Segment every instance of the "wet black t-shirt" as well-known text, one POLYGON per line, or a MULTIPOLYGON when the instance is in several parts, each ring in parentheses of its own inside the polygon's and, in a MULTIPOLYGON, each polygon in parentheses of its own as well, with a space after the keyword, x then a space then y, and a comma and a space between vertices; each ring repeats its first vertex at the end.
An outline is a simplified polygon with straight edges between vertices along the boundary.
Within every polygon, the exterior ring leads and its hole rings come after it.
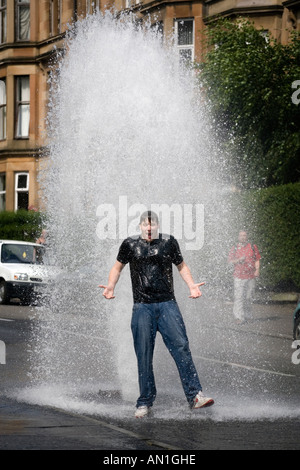
POLYGON ((184 261, 177 241, 173 236, 159 234, 159 237, 149 242, 145 240, 140 236, 129 237, 121 244, 117 258, 117 260, 123 264, 129 263, 133 293, 133 298, 135 303, 146 303, 163 302, 175 299, 173 286, 172 263, 178 265, 184 261))

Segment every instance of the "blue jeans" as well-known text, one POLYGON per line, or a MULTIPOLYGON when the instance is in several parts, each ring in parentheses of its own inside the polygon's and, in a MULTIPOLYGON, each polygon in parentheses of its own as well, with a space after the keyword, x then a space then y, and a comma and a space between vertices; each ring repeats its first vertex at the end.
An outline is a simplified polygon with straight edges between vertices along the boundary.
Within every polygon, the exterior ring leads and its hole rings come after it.
POLYGON ((190 405, 192 405, 194 398, 202 389, 195 366, 194 365, 190 350, 184 322, 176 301, 172 300, 166 302, 145 304, 147 303, 135 303, 133 307, 131 327, 133 336, 135 352, 137 357, 140 395, 137 401, 137 407, 143 405, 152 406, 156 396, 156 389, 153 368, 153 356, 156 334, 158 330, 162 336, 164 342, 175 362, 178 369, 184 392, 190 405))

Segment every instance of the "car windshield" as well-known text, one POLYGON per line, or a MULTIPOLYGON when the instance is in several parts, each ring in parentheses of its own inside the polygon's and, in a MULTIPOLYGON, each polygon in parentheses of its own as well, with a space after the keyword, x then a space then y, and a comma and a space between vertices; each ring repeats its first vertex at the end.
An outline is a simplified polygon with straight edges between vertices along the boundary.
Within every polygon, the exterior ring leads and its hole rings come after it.
POLYGON ((44 247, 40 246, 36 246, 23 244, 7 244, 2 244, 1 257, 1 263, 36 264, 45 264, 45 251, 44 247))

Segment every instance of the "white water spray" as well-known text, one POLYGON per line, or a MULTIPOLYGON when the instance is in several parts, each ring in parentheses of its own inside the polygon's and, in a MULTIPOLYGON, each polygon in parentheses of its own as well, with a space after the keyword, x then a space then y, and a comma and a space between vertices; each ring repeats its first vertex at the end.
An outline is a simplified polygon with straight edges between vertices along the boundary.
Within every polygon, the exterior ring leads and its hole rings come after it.
MULTIPOLYGON (((49 150, 48 167, 43 178, 45 198, 49 223, 50 249, 63 273, 57 285, 51 287, 49 300, 40 309, 40 320, 34 334, 30 396, 32 401, 84 412, 110 413, 99 398, 122 397, 122 416, 126 416, 126 399, 130 402, 127 415, 132 416, 132 408, 138 395, 136 359, 134 354, 130 329, 132 298, 128 268, 124 270, 116 289, 116 299, 110 302, 102 297, 98 284, 105 284, 124 234, 124 226, 133 228, 139 210, 154 204, 180 208, 204 207, 204 235, 206 247, 211 241, 206 235, 207 217, 212 218, 212 203, 217 194, 219 179, 215 172, 216 157, 211 144, 212 140, 201 101, 197 93, 194 74, 185 67, 180 67, 176 53, 172 48, 163 47, 160 38, 149 29, 139 30, 131 17, 115 20, 109 12, 104 17, 99 13, 77 24, 75 34, 70 34, 65 55, 58 60, 56 73, 53 77, 51 109, 49 116, 49 150), (115 208, 111 218, 107 217, 107 237, 99 236, 99 218, 104 208, 115 208)), ((155 369, 160 389, 172 386, 172 397, 176 393, 184 400, 177 373, 170 372, 174 366, 158 346, 155 369)), ((182 297, 178 289, 183 316, 193 325, 192 340, 197 342, 200 317, 195 303, 191 308, 186 291, 182 297)), ((202 250, 183 253, 196 279, 202 282, 209 274, 202 262, 202 250)), ((201 346, 203 351, 211 349, 212 337, 216 340, 214 331, 204 325, 201 331, 201 346)), ((216 261, 218 248, 223 253, 222 242, 217 236, 213 248, 216 261)), ((210 269, 216 269, 217 262, 210 260, 210 269)), ((184 251, 186 239, 179 240, 184 251)), ((219 331, 222 348, 225 339, 219 331)), ((219 160, 220 174, 224 171, 219 160)))
POLYGON ((205 203, 205 198, 211 197, 212 182, 209 176, 209 142, 205 121, 196 91, 193 74, 185 67, 181 68, 174 50, 162 46, 161 39, 149 29, 139 30, 132 18, 117 21, 108 13, 104 16, 97 14, 77 24, 76 33, 70 35, 64 58, 59 61, 53 85, 52 105, 49 117, 49 167, 45 176, 45 192, 51 244, 56 261, 68 274, 51 293, 51 316, 45 308, 46 326, 41 322, 34 360, 37 365, 35 376, 37 382, 57 384, 63 389, 80 394, 85 389, 121 389, 123 398, 136 398, 136 367, 129 327, 132 299, 128 276, 118 285, 117 298, 113 303, 106 303, 97 284, 106 282, 109 269, 115 259, 122 235, 117 230, 115 239, 100 239, 97 229, 99 208, 108 205, 120 210, 120 198, 126 198, 127 213, 117 213, 117 218, 130 219, 130 208, 147 208, 152 204, 181 208, 205 203))

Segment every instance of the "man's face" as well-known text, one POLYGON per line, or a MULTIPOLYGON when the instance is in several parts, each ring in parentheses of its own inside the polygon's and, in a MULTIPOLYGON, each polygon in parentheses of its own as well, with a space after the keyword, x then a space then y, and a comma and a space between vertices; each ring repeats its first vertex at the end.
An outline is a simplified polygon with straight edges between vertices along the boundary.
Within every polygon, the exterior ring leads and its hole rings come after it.
POLYGON ((150 241, 158 237, 158 233, 159 227, 158 222, 154 219, 145 219, 141 222, 140 227, 143 240, 144 239, 148 241, 150 241))
POLYGON ((239 231, 239 235, 238 239, 239 243, 244 244, 248 243, 247 242, 247 233, 245 231, 241 231, 240 233, 239 231))

